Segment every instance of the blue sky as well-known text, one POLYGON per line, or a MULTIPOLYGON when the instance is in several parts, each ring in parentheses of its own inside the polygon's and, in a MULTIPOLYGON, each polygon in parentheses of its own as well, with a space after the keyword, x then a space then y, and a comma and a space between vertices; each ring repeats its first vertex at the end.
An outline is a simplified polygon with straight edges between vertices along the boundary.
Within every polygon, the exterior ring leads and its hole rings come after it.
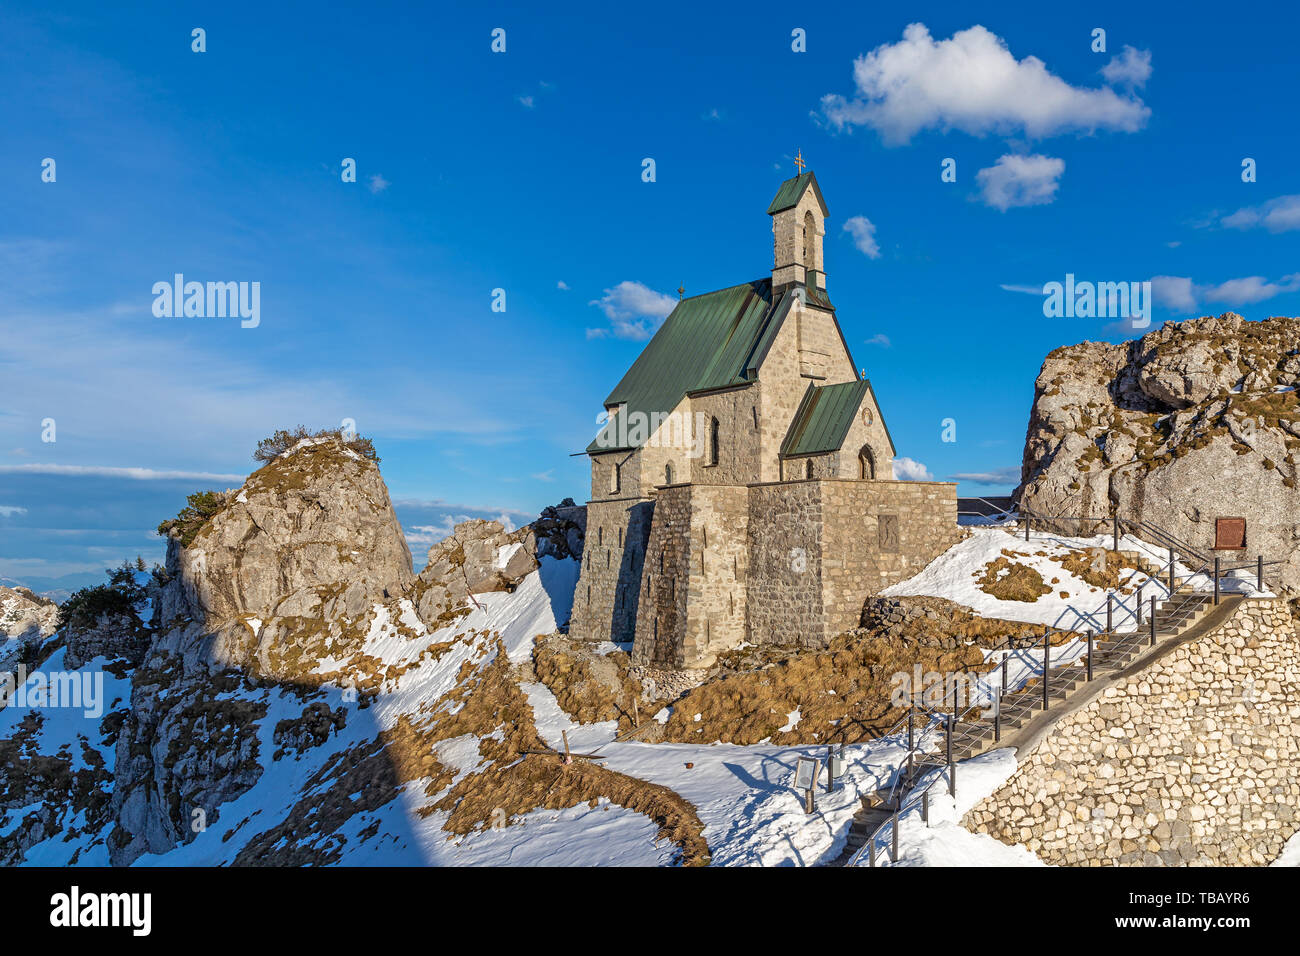
POLYGON ((476 514, 525 521, 547 503, 588 493, 584 448, 604 399, 682 284, 691 295, 765 275, 772 264, 767 204, 801 149, 828 202, 827 283, 855 359, 873 381, 900 453, 968 493, 1008 492, 1016 480, 1035 375, 1045 353, 1064 343, 1132 337, 1113 319, 1043 317, 1043 282, 1156 280, 1155 322, 1234 310, 1252 318, 1300 312, 1300 208, 1292 13, 1182 5, 1176 14, 1121 4, 909 4, 906 14, 864 5, 572 5, 563 10, 492 4, 440 12, 420 5, 136 4, 127 9, 9 3, 0 14, 7 50, 0 67, 0 323, 0 577, 45 583, 163 549, 151 530, 195 489, 236 485, 259 438, 284 425, 334 426, 347 417, 375 441, 417 560, 452 519, 476 514), (151 287, 179 272, 191 280, 260 282, 260 325, 242 329, 237 318, 156 318, 151 287), (343 158, 356 159, 357 183, 340 181, 343 158), (957 182, 941 182, 943 159, 956 159, 957 182), (206 30, 206 53, 192 52, 192 28, 206 30), (491 52, 492 29, 506 30, 506 52, 491 52), (1244 157, 1256 160, 1257 182, 1241 181, 1244 157), (793 29, 806 31, 806 53, 791 50, 793 29), (1096 27, 1106 29, 1106 53, 1091 50, 1096 27), (41 181, 44 158, 56 160, 56 181, 41 181), (43 420, 55 419, 56 442, 42 442, 43 420), (493 289, 505 289, 506 311, 492 311, 493 289), (956 420, 956 442, 941 441, 946 418, 956 420), (655 182, 641 180, 644 158, 655 159, 655 182))

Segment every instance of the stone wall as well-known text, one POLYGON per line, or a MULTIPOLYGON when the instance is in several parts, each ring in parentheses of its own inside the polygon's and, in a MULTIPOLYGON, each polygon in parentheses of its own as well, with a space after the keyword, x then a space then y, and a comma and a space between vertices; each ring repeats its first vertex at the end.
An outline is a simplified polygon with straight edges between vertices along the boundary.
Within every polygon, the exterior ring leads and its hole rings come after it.
POLYGON ((684 485, 661 489, 641 580, 641 610, 636 624, 635 663, 678 669, 710 666, 719 650, 739 645, 745 638, 746 606, 748 495, 745 486, 684 485))
POLYGON ((824 532, 822 570, 824 641, 858 625, 866 598, 915 574, 962 538, 957 522, 956 485, 940 482, 834 480, 822 482, 824 532))
POLYGON ((750 513, 748 531, 751 560, 748 587, 749 640, 755 643, 820 645, 824 621, 823 592, 820 584, 823 533, 821 484, 819 480, 754 485, 749 489, 750 513))
POLYGON ((834 313, 808 305, 795 304, 787 321, 796 327, 800 374, 820 384, 827 384, 850 381, 858 377, 843 343, 834 313))
POLYGON ((1291 618, 1283 601, 1245 601, 1226 623, 1199 638, 1177 647, 1141 672, 1120 681, 1056 725, 1002 788, 975 806, 965 817, 966 826, 1010 844, 1023 844, 1049 864, 1070 865, 1261 865, 1273 861, 1296 829, 1300 801, 1300 650, 1291 618))
POLYGON ((586 508, 586 528, 580 577, 576 587, 569 634, 581 640, 629 642, 633 640, 638 614, 642 569, 655 503, 644 498, 591 501, 586 508))
POLYGON ((831 479, 756 485, 750 488, 749 538, 753 559, 749 577, 749 640, 756 643, 795 644, 823 648, 837 635, 857 626, 867 597, 918 572, 960 538, 954 483, 841 480, 831 479))
POLYGON ((759 425, 760 385, 754 384, 745 387, 721 390, 691 397, 691 409, 706 425, 704 454, 691 462, 690 480, 698 484, 747 484, 759 473, 762 454, 762 433, 759 425), (719 458, 716 464, 711 463, 707 424, 713 417, 719 421, 719 458))

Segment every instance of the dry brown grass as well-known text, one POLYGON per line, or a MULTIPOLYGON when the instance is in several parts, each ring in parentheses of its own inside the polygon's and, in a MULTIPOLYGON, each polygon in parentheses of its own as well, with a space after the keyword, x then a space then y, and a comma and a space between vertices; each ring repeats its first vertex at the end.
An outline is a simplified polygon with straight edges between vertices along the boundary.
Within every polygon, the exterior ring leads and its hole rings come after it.
POLYGON ((538 642, 533 651, 534 670, 538 679, 550 689, 565 712, 581 723, 592 723, 601 721, 631 719, 634 699, 642 692, 639 683, 628 676, 630 657, 620 649, 603 655, 560 636, 552 636, 538 642))
POLYGON ((826 743, 843 739, 849 743, 873 738, 887 730, 906 713, 891 704, 894 674, 911 674, 918 663, 924 672, 949 673, 983 668, 983 655, 974 645, 947 651, 902 639, 855 633, 838 637, 826 651, 796 653, 759 670, 730 675, 695 688, 678 701, 664 728, 665 742, 723 742, 751 746, 769 738, 775 744, 826 743), (792 731, 781 731, 792 711, 800 710, 800 721, 792 731))
MULTIPOLYGON (((1121 581, 1127 577, 1123 572, 1132 572, 1137 570, 1130 558, 1118 552, 1100 549, 1077 549, 1069 552, 1063 557, 1053 557, 1067 572, 1081 579, 1094 588, 1109 590, 1120 588, 1121 581)), ((1132 588, 1122 588, 1121 593, 1131 593, 1132 588)))
POLYGON ((1003 555, 985 565, 982 575, 978 575, 977 587, 999 600, 1031 603, 1037 601, 1042 595, 1050 593, 1051 587, 1044 583, 1038 571, 1026 565, 1013 561, 1003 555))

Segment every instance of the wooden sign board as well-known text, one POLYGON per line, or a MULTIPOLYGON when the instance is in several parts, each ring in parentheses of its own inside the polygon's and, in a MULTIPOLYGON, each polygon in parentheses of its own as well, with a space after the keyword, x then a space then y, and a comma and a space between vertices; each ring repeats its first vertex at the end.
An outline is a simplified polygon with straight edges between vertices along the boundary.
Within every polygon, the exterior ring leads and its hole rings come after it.
POLYGON ((820 768, 820 761, 815 758, 800 756, 798 760, 795 784, 795 789, 802 791, 810 790, 815 788, 820 768))
POLYGON ((1214 550, 1240 550, 1246 548, 1246 519, 1242 517, 1217 517, 1215 527, 1215 539, 1214 550))

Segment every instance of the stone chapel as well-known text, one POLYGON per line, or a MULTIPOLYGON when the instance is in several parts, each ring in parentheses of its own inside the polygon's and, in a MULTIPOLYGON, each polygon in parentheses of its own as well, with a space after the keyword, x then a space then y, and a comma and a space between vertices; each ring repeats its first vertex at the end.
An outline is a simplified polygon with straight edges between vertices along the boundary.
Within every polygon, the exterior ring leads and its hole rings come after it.
POLYGON ((588 447, 592 476, 585 545, 570 626, 574 638, 632 643, 634 664, 671 671, 708 667, 721 652, 747 642, 820 647, 857 624, 866 597, 915 573, 958 540, 955 483, 895 481, 893 465, 896 450, 870 382, 858 373, 827 291, 823 243, 828 209, 814 173, 807 171, 782 183, 768 209, 775 241, 771 276, 681 300, 605 401, 604 427, 588 447))

